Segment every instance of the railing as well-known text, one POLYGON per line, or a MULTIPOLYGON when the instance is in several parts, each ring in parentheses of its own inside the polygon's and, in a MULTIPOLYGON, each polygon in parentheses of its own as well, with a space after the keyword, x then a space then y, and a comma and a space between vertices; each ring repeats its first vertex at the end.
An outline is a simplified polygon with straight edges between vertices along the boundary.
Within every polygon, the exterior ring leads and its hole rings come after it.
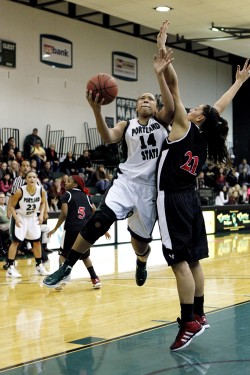
POLYGON ((7 143, 9 138, 12 137, 15 139, 16 147, 18 147, 20 149, 19 133, 19 129, 11 128, 2 128, 1 130, 0 137, 2 142, 2 146, 6 144, 7 143))

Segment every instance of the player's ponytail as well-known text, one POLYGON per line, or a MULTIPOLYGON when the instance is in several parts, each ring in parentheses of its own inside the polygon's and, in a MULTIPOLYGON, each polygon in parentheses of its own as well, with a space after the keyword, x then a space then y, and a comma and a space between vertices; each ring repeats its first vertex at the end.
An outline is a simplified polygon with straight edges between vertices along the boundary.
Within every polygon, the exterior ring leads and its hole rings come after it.
POLYGON ((83 191, 86 195, 90 195, 90 193, 89 189, 85 187, 85 183, 83 179, 83 178, 78 175, 73 175, 71 176, 75 182, 78 186, 81 191, 83 191))
POLYGON ((219 164, 224 163, 229 166, 231 165, 230 159, 226 145, 226 141, 229 129, 227 121, 219 115, 218 111, 215 108, 208 105, 204 105, 203 113, 206 119, 202 124, 200 128, 206 137, 208 145, 208 159, 216 164, 219 163, 219 164))

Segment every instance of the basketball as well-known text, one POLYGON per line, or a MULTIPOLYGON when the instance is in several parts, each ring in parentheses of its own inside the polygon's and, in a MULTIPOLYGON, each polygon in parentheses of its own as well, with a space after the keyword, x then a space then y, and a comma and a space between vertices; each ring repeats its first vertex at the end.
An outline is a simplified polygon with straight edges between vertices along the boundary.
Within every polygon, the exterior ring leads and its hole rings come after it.
POLYGON ((106 73, 100 73, 90 78, 87 84, 87 90, 92 90, 93 100, 98 92, 99 98, 98 102, 100 103, 103 98, 104 100, 105 101, 101 104, 104 105, 111 103, 117 97, 118 91, 118 87, 116 82, 114 78, 110 75, 106 73))

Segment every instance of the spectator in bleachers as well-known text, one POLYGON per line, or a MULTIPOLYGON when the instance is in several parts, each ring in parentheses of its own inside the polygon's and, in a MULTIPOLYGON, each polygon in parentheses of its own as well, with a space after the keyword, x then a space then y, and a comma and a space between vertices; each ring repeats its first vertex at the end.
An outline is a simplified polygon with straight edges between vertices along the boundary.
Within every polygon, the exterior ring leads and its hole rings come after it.
POLYGON ((37 139, 35 142, 34 146, 31 147, 30 155, 31 159, 33 159, 37 161, 37 168, 38 174, 40 171, 43 167, 46 160, 46 153, 44 148, 42 147, 41 142, 41 141, 37 139))
POLYGON ((48 200, 49 212, 56 212, 60 211, 59 207, 58 203, 59 205, 59 200, 57 196, 55 195, 57 194, 50 193, 52 194, 48 194, 48 200))
POLYGON ((218 206, 222 206, 228 203, 229 199, 228 189, 226 185, 224 185, 217 193, 216 197, 215 198, 215 205, 218 206))
POLYGON ((37 161, 35 159, 31 159, 30 164, 30 166, 31 170, 37 173, 38 173, 37 161))
POLYGON ((57 152, 55 150, 55 144, 50 144, 50 145, 46 150, 46 160, 49 161, 50 161, 53 172, 58 172, 59 170, 59 160, 57 152))
POLYGON ((96 169, 95 172, 92 177, 91 182, 91 186, 96 186, 96 183, 102 178, 103 174, 107 175, 107 172, 105 168, 104 164, 99 164, 96 169))
POLYGON ((21 151, 17 151, 16 156, 16 160, 19 164, 21 167, 21 164, 24 159, 21 151))
POLYGON ((10 174, 8 173, 6 173, 0 181, 0 192, 3 192, 6 196, 6 193, 10 193, 12 187, 12 183, 10 174))
POLYGON ((49 188, 48 192, 48 196, 50 196, 52 195, 58 199, 59 209, 60 207, 60 198, 63 194, 63 192, 61 188, 61 180, 60 178, 56 178, 53 182, 52 186, 49 188))
POLYGON ((243 184, 240 191, 239 198, 239 199, 238 203, 241 204, 249 204, 249 192, 248 185, 244 184, 243 184))
POLYGON ((72 151, 68 151, 66 156, 64 160, 60 163, 60 171, 67 174, 69 176, 74 174, 78 174, 77 168, 77 164, 76 159, 73 155, 73 153, 72 151))
POLYGON ((85 176, 85 182, 90 182, 92 179, 93 174, 95 173, 95 168, 93 167, 93 163, 88 150, 85 150, 81 156, 77 159, 77 168, 79 173, 83 173, 85 176))
POLYGON ((241 189, 242 189, 240 184, 238 182, 234 187, 234 191, 235 189, 238 193, 238 195, 240 195, 241 189))
POLYGON ((0 181, 6 173, 9 173, 9 171, 7 163, 4 161, 3 161, 0 166, 0 181))
POLYGON ((31 134, 26 136, 25 141, 24 139, 23 151, 23 155, 25 159, 30 159, 31 153, 31 147, 34 146, 36 141, 39 140, 40 142, 41 147, 43 147, 43 143, 41 138, 38 135, 38 129, 36 128, 34 128, 31 134))
POLYGON ((69 177, 67 174, 64 174, 61 178, 61 194, 64 194, 66 191, 66 185, 68 181, 69 177))
POLYGON ((197 180, 197 188, 198 190, 204 188, 206 188, 205 182, 204 173, 202 170, 197 177, 196 182, 197 180))
POLYGON ((226 180, 227 184, 231 187, 238 183, 238 180, 239 174, 237 170, 237 167, 231 167, 228 172, 226 178, 226 180))
POLYGON ((108 172, 107 175, 107 177, 110 182, 111 183, 113 179, 114 176, 113 175, 111 172, 108 172))
POLYGON ((227 204, 230 205, 236 205, 238 204, 239 196, 239 192, 235 189, 231 188, 231 192, 229 189, 229 199, 227 204))
POLYGON ((106 190, 110 187, 110 182, 108 178, 107 179, 107 174, 105 168, 100 168, 99 171, 99 179, 96 183, 96 186, 95 184, 98 193, 102 195, 105 194, 106 190))
POLYGON ((243 168, 246 168, 247 170, 247 174, 249 174, 250 172, 250 166, 247 162, 246 158, 243 158, 241 163, 239 165, 238 169, 239 173, 242 173, 243 172, 243 168))
POLYGON ((250 174, 248 173, 247 172, 247 168, 246 166, 242 168, 242 172, 240 174, 239 172, 238 183, 241 187, 243 184, 250 185, 250 174))
POLYGON ((45 190, 48 191, 51 186, 52 186, 54 178, 53 171, 52 166, 51 168, 51 163, 50 161, 46 161, 43 168, 40 171, 38 175, 39 178, 45 190))
POLYGON ((8 137, 8 142, 4 144, 2 151, 2 155, 7 157, 9 150, 13 150, 15 155, 16 154, 18 150, 19 151, 18 147, 16 146, 16 142, 14 137, 10 137, 9 139, 8 137))
POLYGON ((205 184, 207 187, 214 188, 216 184, 215 180, 218 169, 213 163, 209 162, 204 170, 204 178, 205 184))
POLYGON ((19 163, 15 160, 14 160, 10 162, 9 166, 8 170, 9 168, 10 176, 12 181, 17 177, 19 176, 20 172, 20 167, 19 163))
POLYGON ((226 176, 225 169, 222 167, 218 169, 215 175, 215 187, 216 191, 220 191, 226 183, 226 176))
POLYGON ((2 160, 7 162, 8 166, 9 165, 11 161, 15 160, 16 158, 14 151, 14 149, 9 149, 7 155, 3 156, 2 160))

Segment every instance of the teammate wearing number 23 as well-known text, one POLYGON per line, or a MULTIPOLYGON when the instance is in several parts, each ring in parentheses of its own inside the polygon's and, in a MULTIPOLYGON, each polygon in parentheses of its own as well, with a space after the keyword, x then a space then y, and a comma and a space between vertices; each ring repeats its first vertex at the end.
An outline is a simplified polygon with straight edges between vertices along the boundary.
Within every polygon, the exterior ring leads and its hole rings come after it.
POLYGON ((9 248, 7 263, 8 267, 7 272, 7 276, 12 278, 21 277, 21 276, 15 268, 15 264, 14 263, 18 245, 24 241, 25 239, 32 243, 32 251, 35 257, 36 263, 36 274, 41 275, 48 275, 49 273, 42 264, 42 255, 40 238, 41 236, 41 228, 40 226, 43 222, 46 200, 46 194, 43 188, 37 185, 37 176, 35 172, 29 171, 26 175, 26 185, 20 187, 12 197, 10 204, 10 208, 12 216, 11 221, 10 231, 12 242, 9 248))

